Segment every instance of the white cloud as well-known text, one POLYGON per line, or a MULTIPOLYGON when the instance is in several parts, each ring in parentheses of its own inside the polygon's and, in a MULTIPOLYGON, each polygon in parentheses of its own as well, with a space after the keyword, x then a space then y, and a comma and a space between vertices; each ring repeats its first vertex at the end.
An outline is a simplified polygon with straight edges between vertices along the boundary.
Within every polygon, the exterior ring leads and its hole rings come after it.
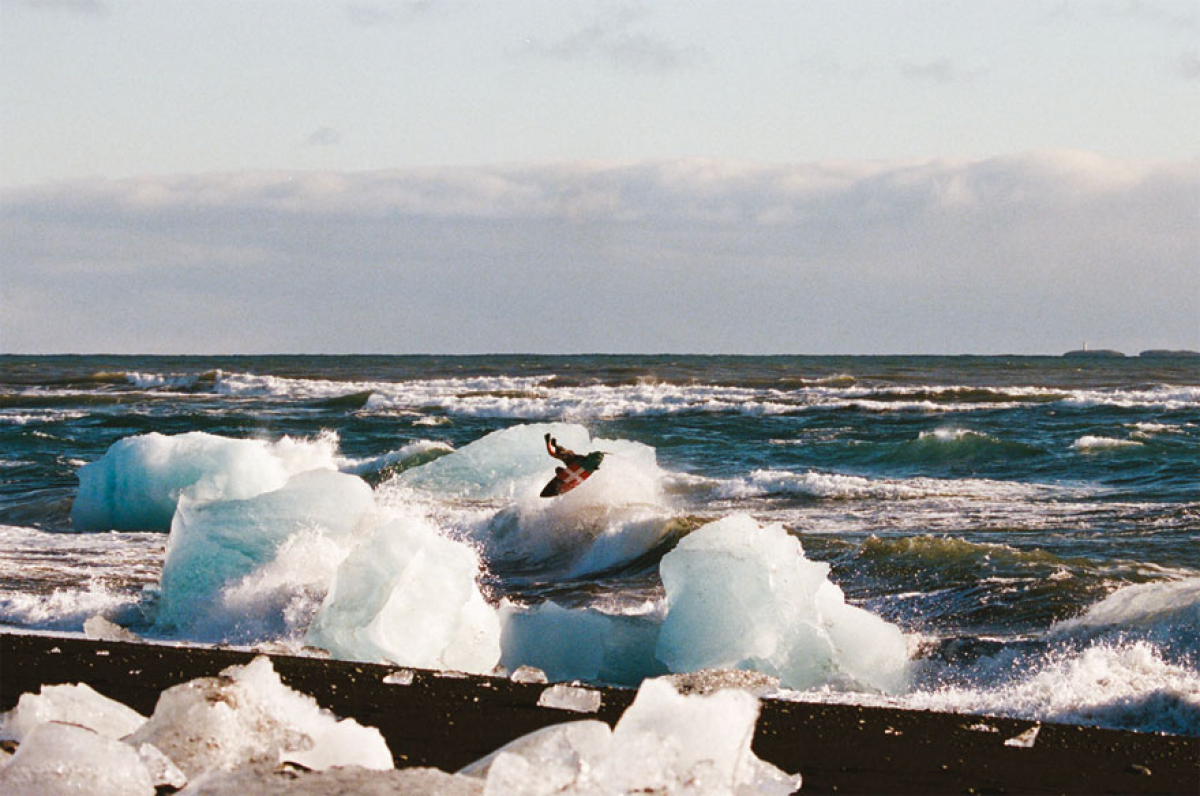
POLYGON ((1057 152, 958 162, 759 164, 705 159, 625 164, 579 163, 345 173, 254 173, 86 182, 10 190, 0 196, 0 267, 8 282, 0 302, 41 300, 36 323, 9 320, 0 337, 11 351, 120 350, 230 351, 428 351, 1055 352, 1084 338, 1123 348, 1200 347, 1193 315, 1200 296, 1198 217, 1200 166, 1194 162, 1136 163, 1081 153, 1057 152), (565 348, 560 330, 574 330, 565 348))
POLYGON ((598 60, 607 64, 638 71, 664 72, 692 66, 707 60, 704 51, 694 46, 678 46, 661 37, 636 30, 636 26, 642 15, 626 7, 564 36, 550 41, 528 40, 526 50, 533 54, 565 61, 579 61, 598 60))

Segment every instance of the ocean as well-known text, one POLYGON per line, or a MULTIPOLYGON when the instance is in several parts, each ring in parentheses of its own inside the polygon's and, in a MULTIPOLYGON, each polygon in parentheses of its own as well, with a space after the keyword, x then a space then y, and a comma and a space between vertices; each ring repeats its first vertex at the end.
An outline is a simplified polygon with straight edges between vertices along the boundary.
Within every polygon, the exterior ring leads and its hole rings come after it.
POLYGON ((758 670, 780 678, 780 697, 931 709, 1200 736, 1200 360, 1181 357, 943 357, 507 356, 0 356, 0 630, 82 634, 98 615, 149 640, 248 647, 481 671, 537 666, 555 678, 634 685, 645 676, 716 665, 758 670), (570 447, 606 450, 601 469, 574 492, 548 501, 535 496, 555 469, 542 440, 548 432, 570 447))

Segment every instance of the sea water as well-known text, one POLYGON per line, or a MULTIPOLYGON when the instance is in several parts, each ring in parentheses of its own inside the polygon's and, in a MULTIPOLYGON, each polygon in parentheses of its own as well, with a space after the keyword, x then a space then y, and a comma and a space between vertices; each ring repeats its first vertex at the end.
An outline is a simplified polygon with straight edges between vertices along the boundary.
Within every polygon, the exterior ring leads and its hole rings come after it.
POLYGON ((0 357, 0 622, 10 630, 80 632, 98 616, 150 639, 290 648, 323 647, 339 657, 474 671, 543 670, 551 678, 636 686, 647 677, 702 668, 735 667, 778 677, 780 697, 912 706, 1196 735, 1200 727, 1200 362, 1184 357, 484 357, 0 357), (550 501, 537 496, 557 464, 544 451, 545 432, 574 450, 605 450, 605 465, 578 490, 550 501))

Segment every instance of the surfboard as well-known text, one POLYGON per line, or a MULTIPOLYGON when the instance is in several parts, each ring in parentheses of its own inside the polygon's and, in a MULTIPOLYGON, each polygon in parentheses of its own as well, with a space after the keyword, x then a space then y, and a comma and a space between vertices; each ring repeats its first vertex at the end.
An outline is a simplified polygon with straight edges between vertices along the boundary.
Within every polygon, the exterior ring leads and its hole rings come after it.
POLYGON ((544 498, 552 497, 564 494, 572 490, 584 482, 599 466, 605 454, 597 451, 579 459, 570 465, 557 468, 555 477, 541 490, 540 496, 544 498))

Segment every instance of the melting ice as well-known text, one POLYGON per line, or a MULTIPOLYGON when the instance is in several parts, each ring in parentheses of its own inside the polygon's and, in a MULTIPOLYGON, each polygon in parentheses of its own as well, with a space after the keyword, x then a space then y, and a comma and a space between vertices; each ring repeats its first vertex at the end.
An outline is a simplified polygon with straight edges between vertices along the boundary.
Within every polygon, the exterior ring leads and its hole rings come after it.
POLYGON ((378 730, 324 712, 312 699, 283 685, 268 659, 259 658, 246 665, 230 667, 218 677, 201 678, 165 690, 149 720, 81 685, 22 696, 19 706, 3 718, 7 736, 21 741, 16 755, 0 764, 0 789, 13 796, 77 793, 151 795, 162 785, 192 793, 237 795, 277 788, 286 780, 288 793, 348 792, 429 787, 440 793, 601 794, 636 792, 683 793, 789 794, 800 785, 800 776, 786 773, 756 757, 750 749, 758 712, 758 701, 748 693, 729 689, 709 696, 681 696, 666 681, 647 681, 614 729, 593 719, 550 726, 514 741, 454 775, 426 770, 393 772, 393 755, 378 730), (101 717, 107 732, 60 721, 64 717, 45 705, 60 707, 85 703, 92 718, 101 717), (279 775, 285 762, 302 766, 279 775))

